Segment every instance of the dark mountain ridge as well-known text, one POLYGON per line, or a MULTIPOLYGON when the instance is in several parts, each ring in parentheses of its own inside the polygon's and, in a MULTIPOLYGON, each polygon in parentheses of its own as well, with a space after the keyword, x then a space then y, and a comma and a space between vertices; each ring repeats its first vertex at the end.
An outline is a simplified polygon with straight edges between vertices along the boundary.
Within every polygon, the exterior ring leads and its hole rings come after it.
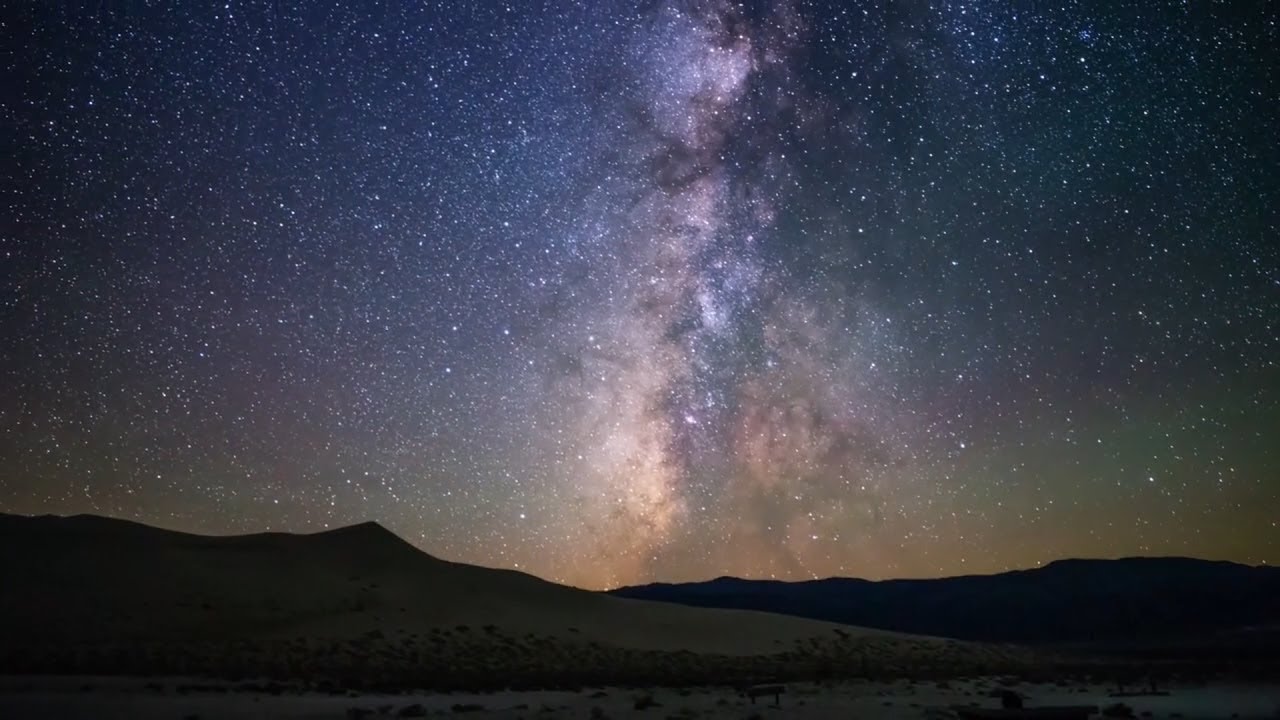
POLYGON ((1145 641, 1280 625, 1280 568, 1180 557, 1132 557, 1112 560, 1066 559, 1033 569, 945 578, 875 581, 847 578, 792 582, 723 577, 704 582, 626 587, 612 591, 613 595, 706 607, 752 609, 903 632, 985 641, 1050 644, 1145 641))

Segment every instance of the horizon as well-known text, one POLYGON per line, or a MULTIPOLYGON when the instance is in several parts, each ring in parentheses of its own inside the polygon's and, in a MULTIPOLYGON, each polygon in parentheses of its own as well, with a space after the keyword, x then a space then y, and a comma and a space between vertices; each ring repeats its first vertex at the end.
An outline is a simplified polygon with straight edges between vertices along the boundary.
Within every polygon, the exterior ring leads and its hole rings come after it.
MULTIPOLYGON (((589 591, 606 593, 629 588, 653 585, 666 585, 673 586, 708 583, 723 580, 790 583, 819 582, 829 580, 855 580, 877 583, 881 582, 945 580, 968 577, 986 577, 1039 570, 1059 563, 1181 560, 1206 563, 1222 563, 1253 568, 1271 568, 1277 566, 1265 561, 1256 564, 1242 563, 1227 559, 1172 555, 1149 555, 1145 556, 1079 557, 1059 557, 1030 566, 971 572, 955 575, 870 577, 854 575, 840 575, 800 578, 756 577, 727 575, 679 580, 657 578, 643 583, 605 587, 592 587, 572 585, 516 567, 463 563, 475 567, 498 570, 514 570, 547 582, 589 591)), ((146 523, 135 519, 91 513, 68 515, 49 514, 27 515, 0 511, 0 517, 16 517, 28 519, 74 520, 80 518, 87 518, 133 524, 163 531, 209 538, 237 538, 264 535, 287 535, 297 537, 305 537, 338 532, 348 529, 371 525, 406 543, 428 557, 452 563, 461 562, 414 544, 379 521, 373 519, 316 530, 289 531, 281 530, 264 530, 229 533, 206 534, 146 523)))
POLYGON ((934 577, 1028 566, 1062 557, 1177 555, 1280 564, 1280 242, 1280 146, 1270 80, 1280 74, 1274 23, 1257 7, 1083 2, 1049 9, 876 2, 854 11, 834 0, 600 2, 584 7, 555 0, 535 7, 429 4, 323 12, 278 3, 78 9, 45 3, 22 10, 21 68, 7 93, 15 126, 7 168, 16 184, 0 223, 0 512, 109 514, 205 534, 345 525, 370 517, 431 554, 590 588, 694 577, 934 577))

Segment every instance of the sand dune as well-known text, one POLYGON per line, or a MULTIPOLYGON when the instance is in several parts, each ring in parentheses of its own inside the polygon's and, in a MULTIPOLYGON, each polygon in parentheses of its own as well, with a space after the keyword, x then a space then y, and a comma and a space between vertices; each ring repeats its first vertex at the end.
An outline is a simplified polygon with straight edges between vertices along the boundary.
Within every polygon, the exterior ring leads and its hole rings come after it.
POLYGON ((326 672, 400 677, 416 666, 422 674, 464 669, 468 677, 527 671, 543 679, 567 672, 606 675, 673 671, 681 666, 691 673, 777 674, 787 668, 827 673, 864 672, 904 664, 937 669, 958 664, 1007 664, 1018 659, 1015 651, 851 627, 751 611, 703 609, 620 598, 557 585, 522 573, 448 562, 423 553, 378 525, 367 523, 312 535, 262 534, 231 537, 196 536, 95 516, 41 517, 0 516, 0 554, 8 581, 0 592, 0 635, 13 640, 5 662, 49 669, 102 672, 135 664, 144 671, 231 671, 244 674, 303 675, 326 672))

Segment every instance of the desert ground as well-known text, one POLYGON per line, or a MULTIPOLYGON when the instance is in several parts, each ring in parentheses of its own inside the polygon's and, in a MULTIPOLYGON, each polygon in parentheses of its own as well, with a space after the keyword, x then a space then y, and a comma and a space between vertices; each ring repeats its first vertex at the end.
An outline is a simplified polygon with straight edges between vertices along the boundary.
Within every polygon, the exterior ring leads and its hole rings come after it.
POLYGON ((933 677, 1008 673, 1041 661, 1023 649, 895 633, 751 611, 707 609, 620 598, 553 584, 522 573, 452 563, 429 556, 373 523, 310 535, 265 534, 222 538, 188 535, 105 518, 0 518, 0 564, 20 579, 0 592, 0 674, 250 677, 326 679, 342 689, 395 692, 420 687, 436 690, 552 689, 607 685, 670 686, 837 677, 933 677))
POLYGON ((777 707, 771 698, 759 698, 754 704, 731 688, 589 688, 578 691, 510 691, 481 694, 443 693, 378 694, 302 691, 291 687, 219 682, 186 678, 137 678, 6 676, 0 679, 0 717, 16 720, 75 719, 126 720, 216 720, 227 718, 302 720, 345 720, 353 718, 448 717, 606 720, 635 718, 663 720, 883 718, 954 718, 953 705, 999 706, 991 691, 1010 686, 1025 698, 1028 707, 1066 704, 1105 707, 1121 701, 1129 706, 1135 717, 1156 720, 1273 720, 1280 716, 1280 686, 1221 683, 1169 687, 1169 695, 1114 698, 1109 695, 1115 688, 1097 684, 1053 683, 1010 683, 994 677, 944 682, 908 681, 878 682, 789 683, 777 707))
MULTIPOLYGON (((287 718, 303 719, 453 716, 504 718, 659 718, 942 718, 956 705, 998 706, 994 691, 1014 686, 1030 706, 1052 704, 1114 705, 1102 681, 1143 675, 1147 662, 891 632, 754 611, 700 608, 618 597, 557 585, 521 573, 453 563, 429 556, 373 523, 310 535, 193 536, 111 519, 0 516, 0 563, 14 580, 0 587, 0 720, 287 718), (734 688, 762 682, 787 683, 778 707, 763 698, 753 704, 734 688)), ((1262 718, 1280 720, 1280 685, 1205 680, 1226 667, 1238 677, 1276 679, 1275 664, 1245 668, 1196 660, 1186 669, 1165 662, 1158 674, 1169 695, 1123 699, 1137 718, 1262 718)))

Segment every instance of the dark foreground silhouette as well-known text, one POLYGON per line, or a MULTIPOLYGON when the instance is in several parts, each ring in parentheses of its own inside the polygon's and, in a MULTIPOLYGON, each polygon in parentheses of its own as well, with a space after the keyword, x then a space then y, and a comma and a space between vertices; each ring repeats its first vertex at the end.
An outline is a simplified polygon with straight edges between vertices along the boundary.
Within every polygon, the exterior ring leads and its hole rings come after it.
POLYGON ((569 688, 603 684, 636 686, 745 685, 808 679, 867 678, 940 679, 994 674, 1052 678, 1073 673, 1104 677, 1143 671, 1130 660, 897 633, 754 611, 699 608, 622 598, 558 585, 521 573, 449 562, 425 554, 373 522, 310 535, 274 533, 227 537, 197 536, 96 516, 36 517, 0 515, 0 674, 207 676, 244 681, 285 680, 342 690, 569 688))
POLYGON ((727 577, 700 583, 647 585, 617 589, 613 595, 704 607, 751 609, 902 632, 984 641, 1041 644, 1086 644, 1115 651, 1147 651, 1165 656, 1176 650, 1190 655, 1221 654, 1280 658, 1280 568, 1170 557, 1056 561, 1042 568, 991 575, 921 580, 871 581, 839 578, 802 582, 751 581, 727 577))
POLYGON ((310 535, 274 533, 229 537, 196 536, 98 516, 35 517, 0 515, 0 673, 187 675, 310 680, 345 688, 445 688, 560 687, 602 683, 669 685, 750 683, 761 679, 877 675, 949 676, 955 673, 1010 672, 1037 662, 1023 650, 888 633, 763 613, 702 609, 625 599, 558 585, 521 573, 448 562, 422 552, 376 524, 368 523, 310 535))

